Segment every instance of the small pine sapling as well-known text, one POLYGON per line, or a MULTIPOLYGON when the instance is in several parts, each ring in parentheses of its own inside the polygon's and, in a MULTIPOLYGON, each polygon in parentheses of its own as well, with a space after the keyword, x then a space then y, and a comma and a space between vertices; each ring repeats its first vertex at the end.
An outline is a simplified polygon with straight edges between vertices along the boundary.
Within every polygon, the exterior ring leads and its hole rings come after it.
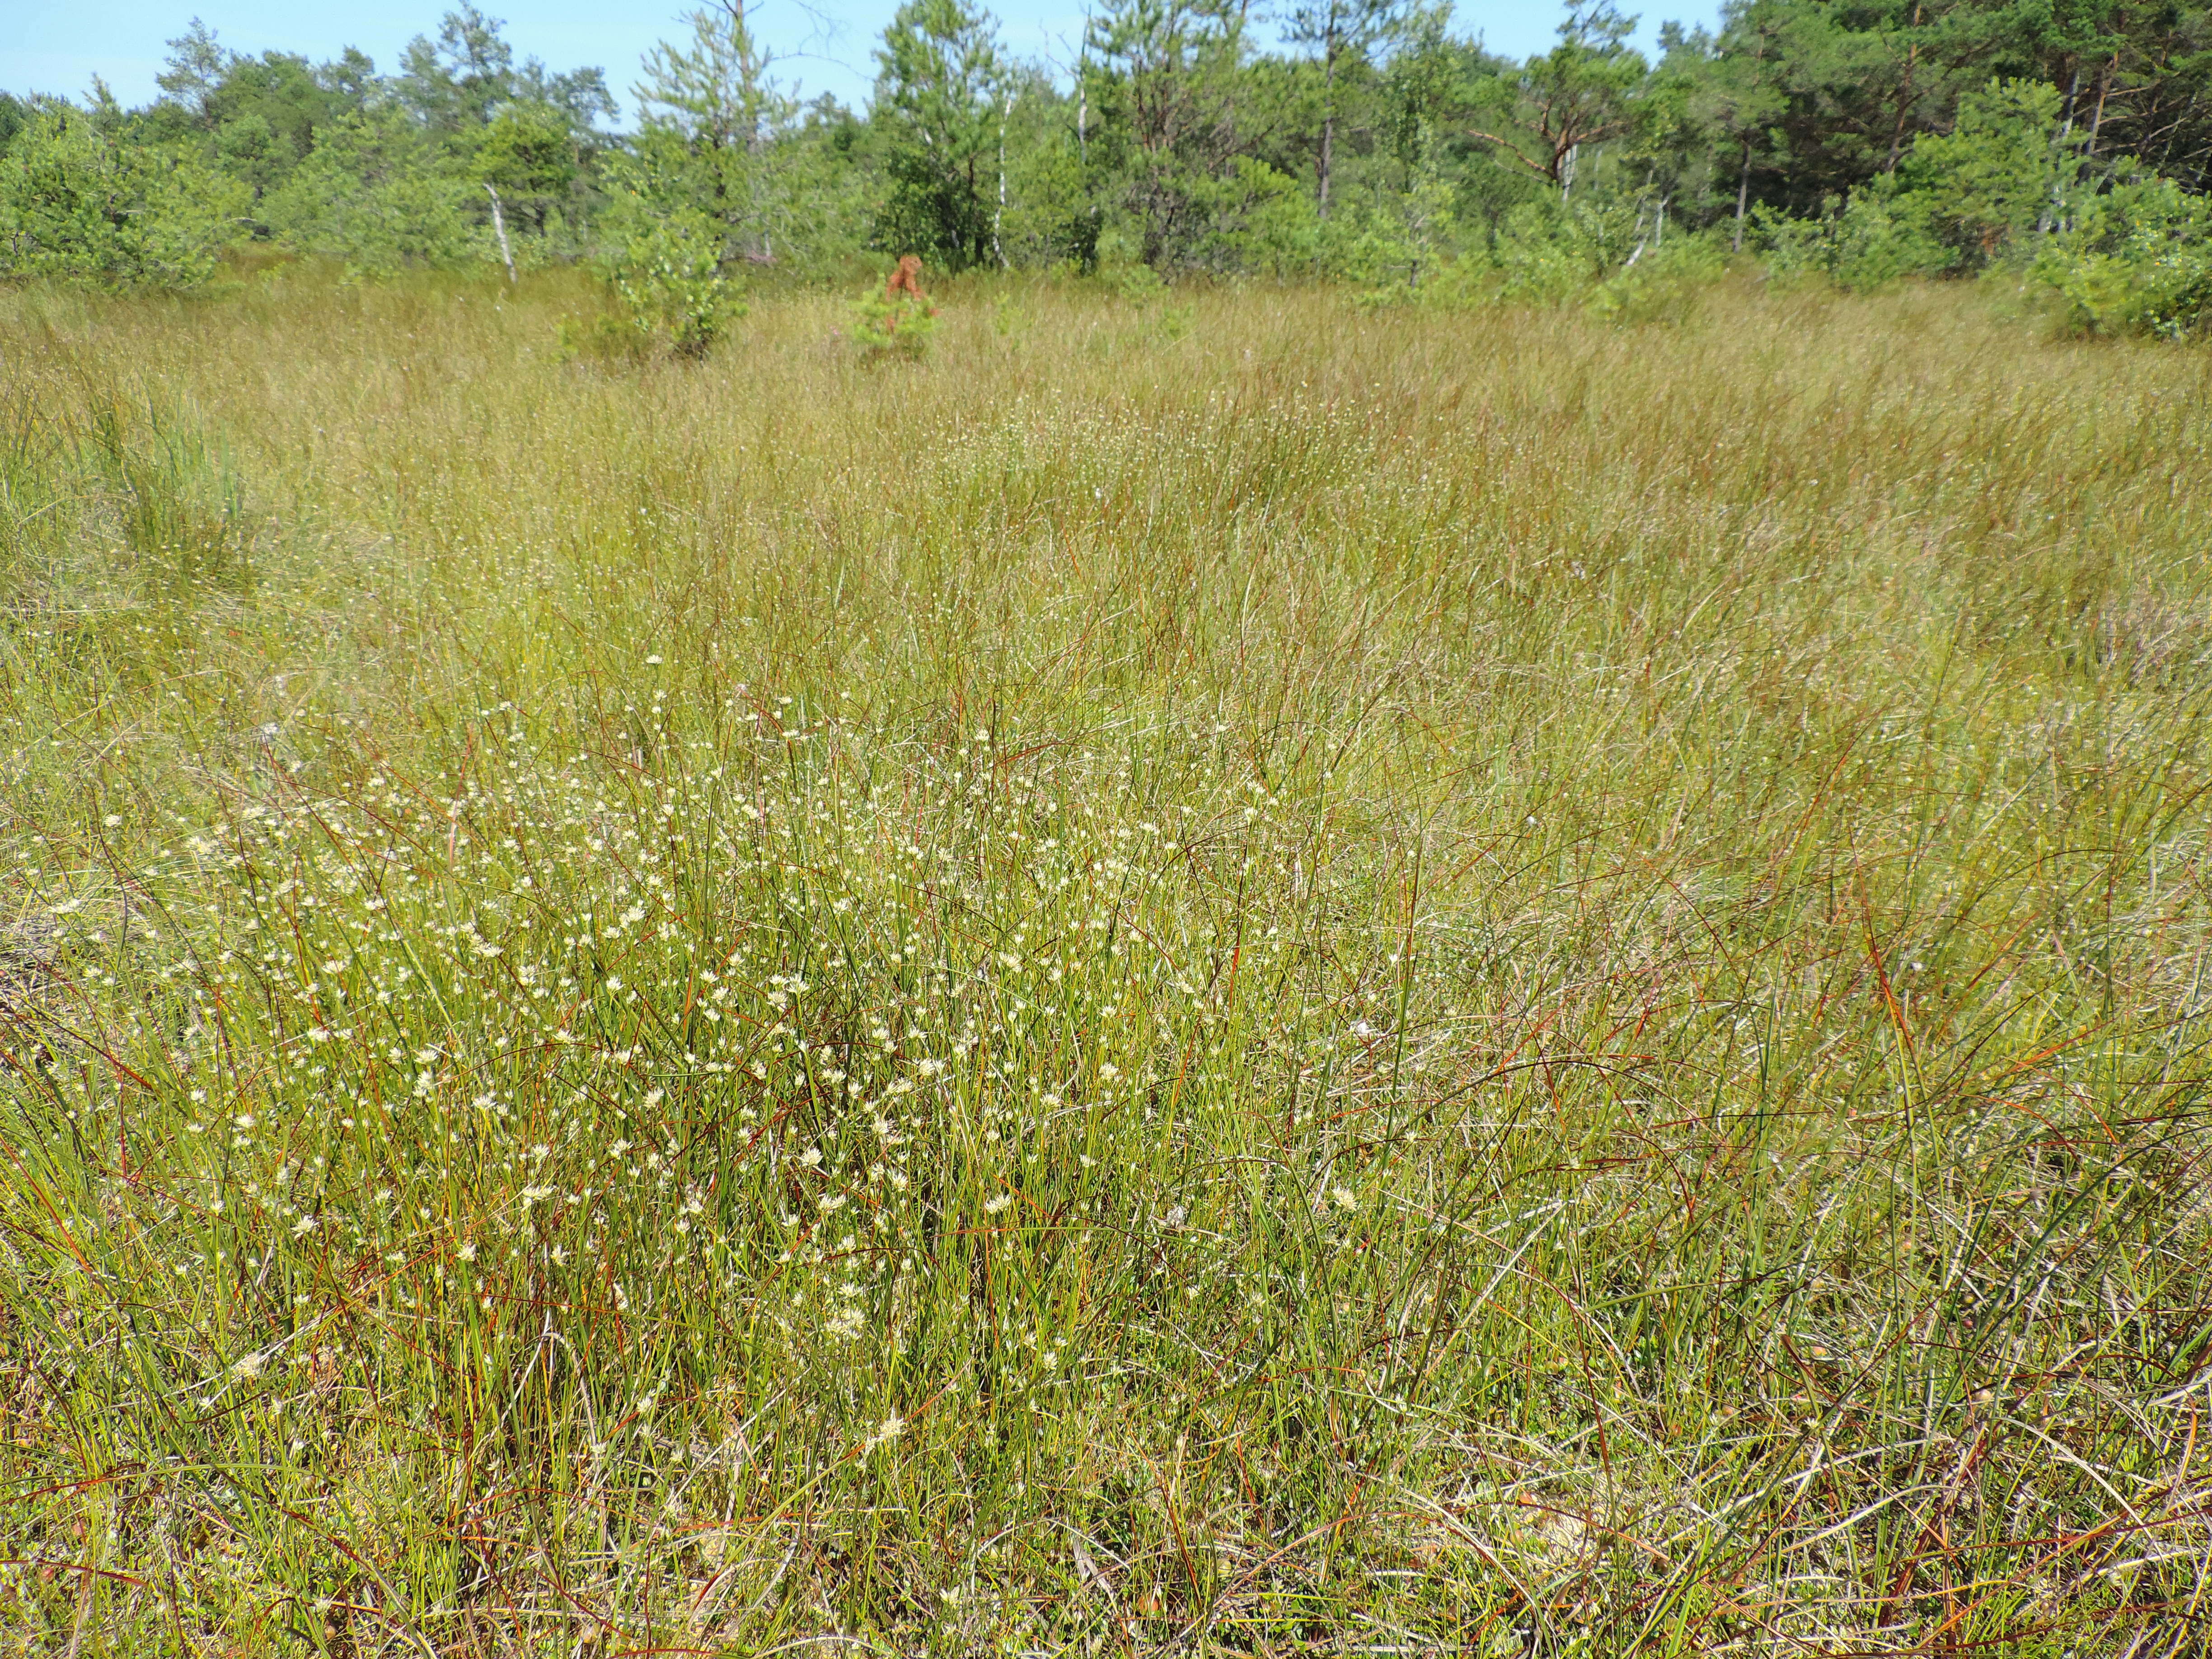
POLYGON ((611 285, 626 325, 644 339, 663 339, 676 356, 690 360, 705 358, 732 322, 745 315, 746 307, 722 272, 719 234, 699 214, 672 214, 639 224, 609 260, 611 285))
POLYGON ((895 354, 912 359, 923 356, 938 327, 937 312, 919 284, 921 262, 915 255, 903 255, 879 295, 871 289, 854 301, 854 337, 866 358, 873 361, 895 354))

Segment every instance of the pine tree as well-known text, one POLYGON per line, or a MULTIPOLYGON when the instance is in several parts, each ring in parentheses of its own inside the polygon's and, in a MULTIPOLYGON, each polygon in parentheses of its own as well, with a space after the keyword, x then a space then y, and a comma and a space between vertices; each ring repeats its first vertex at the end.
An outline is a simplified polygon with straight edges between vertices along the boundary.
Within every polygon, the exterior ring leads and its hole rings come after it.
POLYGON ((879 66, 874 116, 881 128, 890 191, 882 239, 894 252, 921 252, 955 269, 991 258, 1003 131, 1014 78, 998 46, 994 25, 988 15, 955 0, 908 0, 896 14, 877 55, 879 66))

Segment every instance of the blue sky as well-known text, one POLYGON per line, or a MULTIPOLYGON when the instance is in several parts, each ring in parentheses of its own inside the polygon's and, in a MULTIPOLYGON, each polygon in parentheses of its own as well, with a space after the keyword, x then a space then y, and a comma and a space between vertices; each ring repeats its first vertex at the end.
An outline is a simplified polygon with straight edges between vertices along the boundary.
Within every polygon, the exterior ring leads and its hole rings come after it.
MULTIPOLYGON (((401 46, 414 34, 430 32, 452 0, 0 0, 0 89, 81 94, 97 74, 130 106, 151 100, 167 40, 181 33, 195 9, 232 49, 255 54, 274 47, 325 59, 349 44, 361 46, 385 70, 395 65, 401 46)), ((653 41, 683 33, 678 19, 696 0, 491 0, 483 9, 507 21, 507 35, 520 56, 538 56, 556 70, 597 64, 624 104, 639 59, 653 41)), ((858 103, 873 77, 869 52, 897 0, 818 0, 813 13, 795 0, 764 0, 758 17, 763 36, 787 58, 781 72, 809 94, 825 90, 858 103)), ((1084 12, 1079 0, 1005 0, 995 7, 1006 46, 1018 56, 1065 62, 1080 36, 1084 12)), ((1462 0, 1457 27, 1480 31, 1492 50, 1521 56, 1549 45, 1559 13, 1554 6, 1462 0)), ((1718 0, 1677 0, 1677 3, 1643 13, 1638 39, 1649 50, 1662 17, 1711 22, 1718 0)))

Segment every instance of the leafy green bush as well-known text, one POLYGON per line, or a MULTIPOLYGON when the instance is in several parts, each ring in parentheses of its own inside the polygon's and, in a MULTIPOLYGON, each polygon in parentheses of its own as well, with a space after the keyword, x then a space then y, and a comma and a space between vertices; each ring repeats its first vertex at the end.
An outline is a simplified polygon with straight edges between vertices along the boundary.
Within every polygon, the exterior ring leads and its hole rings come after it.
POLYGON ((606 233, 598 259, 627 321, 643 338, 662 341, 678 356, 695 360, 705 356, 746 309, 724 268, 732 253, 728 225, 713 213, 683 148, 663 138, 622 159, 611 171, 616 188, 603 221, 606 233))
POLYGON ((302 250, 341 259, 350 276, 385 275, 410 265, 448 266, 470 258, 476 240, 466 205, 483 198, 474 184, 453 173, 440 155, 433 140, 395 110, 379 110, 347 117, 319 134, 315 148, 263 203, 262 214, 278 238, 302 250))
POLYGON ((2182 337, 2212 321, 2212 204, 2124 157, 2100 180, 2089 180, 2076 137, 2060 124, 2060 96, 2054 88, 2026 82, 1994 82, 1962 101, 1954 132, 1920 138, 1897 168, 1814 218, 1796 220, 1761 210, 1754 217, 1771 274, 1785 278, 1816 273, 1847 289, 1868 292, 1905 275, 1942 276, 2023 267, 2032 287, 2055 296, 2069 324, 2082 332, 2182 337))
POLYGON ((1706 234, 1681 234, 1644 251, 1592 290, 1586 303, 1592 314, 1624 324, 1680 319, 1697 305, 1700 295, 1725 272, 1726 257, 1720 244, 1706 234))
POLYGON ((1355 206, 1327 225, 1329 268, 1362 286, 1363 302, 1371 305, 1432 299, 1435 279, 1449 261, 1457 225, 1450 186, 1431 171, 1413 179, 1405 191, 1355 206))
POLYGON ((2059 299, 2069 323, 2083 332, 2182 337, 2212 326, 2212 204, 2165 178, 2146 173, 2075 204, 2072 224, 2047 241, 2031 269, 2032 281, 2059 299))
POLYGON ((1817 273, 1854 292, 1874 291, 1902 276, 1966 274, 2033 257, 2033 240, 2082 195, 2079 141, 2060 128, 2060 94, 2052 87, 2027 81, 1993 81, 1982 91, 1962 97, 1953 131, 1919 137, 1892 173, 1876 176, 1843 203, 1832 198, 1818 216, 1795 220, 1765 209, 1753 215, 1771 275, 1785 278, 1817 273))
POLYGON ((0 156, 0 275, 82 282, 109 289, 192 289, 211 275, 222 248, 235 240, 251 196, 247 187, 210 169, 183 149, 118 142, 111 127, 90 115, 66 107, 40 111, 0 156))
POLYGON ((1726 260, 1717 243, 1700 234, 1679 230, 1668 237, 1651 202, 1632 197, 1589 197, 1565 205, 1551 199, 1524 203, 1506 213, 1491 246, 1453 258, 1447 252, 1457 226, 1450 204, 1439 186, 1425 188, 1418 181, 1403 194, 1395 216, 1370 215, 1340 256, 1344 273, 1376 283, 1360 296, 1369 305, 1402 301, 1446 309, 1495 301, 1541 305, 1587 304, 1595 314, 1620 321, 1648 320, 1683 312, 1701 288, 1723 274, 1726 260))
POLYGON ((1541 304, 1563 303, 1583 295, 1631 258, 1637 245, 1638 216, 1633 203, 1583 198, 1565 205, 1547 200, 1523 204, 1510 210, 1502 220, 1491 254, 1500 276, 1498 295, 1503 299, 1541 304))
POLYGON ((2062 97, 2056 88, 2033 81, 1993 81, 1984 91, 1962 98, 1953 132, 1919 137, 1897 169, 1899 193, 1911 198, 1921 228, 1951 249, 1953 269, 1969 269, 2002 260, 2024 246, 2039 227, 2048 228, 2081 185, 2081 138, 2060 127, 2062 97))
POLYGON ((610 262, 613 289, 632 326, 643 334, 665 340, 677 356, 695 360, 704 357, 746 308, 720 268, 721 232, 702 215, 681 210, 638 226, 613 252, 610 262))
POLYGON ((1153 266, 1135 261, 1102 263, 1097 274, 1099 285, 1111 296, 1134 305, 1146 305, 1159 298, 1165 292, 1166 283, 1153 266))
POLYGON ((1929 233, 1917 201, 1901 199, 1894 185, 1880 180, 1841 204, 1831 198, 1820 216, 1798 219, 1764 207, 1753 210, 1754 237, 1764 250, 1768 275, 1784 281, 1820 276, 1855 293, 1876 291, 1903 276, 1938 272, 1949 264, 1949 252, 1929 233))
POLYGON ((1225 261, 1253 274, 1285 278, 1315 275, 1328 268, 1331 223, 1321 217, 1312 192, 1301 182, 1254 158, 1238 157, 1233 164, 1233 176, 1246 195, 1240 214, 1219 238, 1218 252, 1225 261))

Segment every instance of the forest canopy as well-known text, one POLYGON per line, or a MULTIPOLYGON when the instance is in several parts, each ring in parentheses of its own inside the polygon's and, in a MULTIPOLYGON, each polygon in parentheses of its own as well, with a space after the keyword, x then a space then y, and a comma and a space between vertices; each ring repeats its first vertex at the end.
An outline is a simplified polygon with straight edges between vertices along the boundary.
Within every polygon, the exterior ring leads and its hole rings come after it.
POLYGON ((1073 64, 1028 62, 1006 48, 992 14, 963 0, 907 0, 875 46, 876 84, 862 109, 796 94, 741 0, 721 0, 684 16, 619 94, 605 70, 519 60, 500 21, 464 4, 383 69, 354 49, 331 60, 231 52, 197 18, 170 45, 155 102, 126 110, 98 82, 84 99, 0 93, 0 276, 179 289, 204 282, 234 248, 325 257, 361 275, 416 265, 595 264, 647 331, 708 342, 751 283, 842 278, 863 258, 916 252, 934 270, 1064 268, 1135 280, 1194 274, 1333 278, 1385 300, 1596 297, 1622 306, 1743 259, 1861 289, 1905 276, 2021 273, 2085 329, 2186 334, 2212 317, 2205 180, 2212 136, 2212 6, 2063 0, 1730 0, 1714 30, 1663 27, 1655 58, 1632 45, 1633 21, 1604 0, 1567 4, 1552 49, 1515 62, 1419 0, 1288 0, 1263 41, 1246 7, 1223 0, 1112 0, 1093 11, 1073 64))

